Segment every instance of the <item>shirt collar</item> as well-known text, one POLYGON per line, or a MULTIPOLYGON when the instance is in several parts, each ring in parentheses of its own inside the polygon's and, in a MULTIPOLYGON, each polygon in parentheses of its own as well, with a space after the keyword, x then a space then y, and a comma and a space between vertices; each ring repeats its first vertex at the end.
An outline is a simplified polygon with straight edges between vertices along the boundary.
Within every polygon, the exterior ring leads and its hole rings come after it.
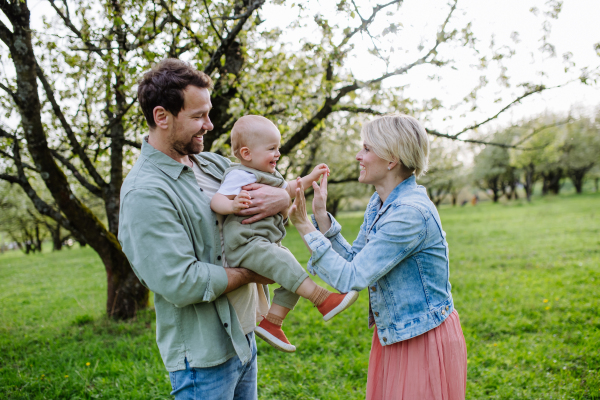
POLYGON ((190 168, 176 161, 162 152, 154 148, 147 142, 148 136, 146 136, 142 142, 141 154, 147 159, 154 164, 157 168, 170 177, 175 180, 177 180, 184 168, 190 168))

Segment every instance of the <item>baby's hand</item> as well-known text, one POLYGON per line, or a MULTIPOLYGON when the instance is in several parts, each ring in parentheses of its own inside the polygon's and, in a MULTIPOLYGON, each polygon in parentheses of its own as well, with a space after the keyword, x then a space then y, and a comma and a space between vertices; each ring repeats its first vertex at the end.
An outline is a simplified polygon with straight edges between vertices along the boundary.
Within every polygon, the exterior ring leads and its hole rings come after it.
POLYGON ((330 172, 329 167, 325 164, 318 164, 313 170, 310 175, 313 180, 316 181, 318 180, 320 176, 324 175, 329 176, 330 172))
POLYGON ((234 214, 239 212, 244 209, 246 209, 250 207, 251 199, 250 193, 244 190, 243 190, 234 198, 232 206, 234 214))

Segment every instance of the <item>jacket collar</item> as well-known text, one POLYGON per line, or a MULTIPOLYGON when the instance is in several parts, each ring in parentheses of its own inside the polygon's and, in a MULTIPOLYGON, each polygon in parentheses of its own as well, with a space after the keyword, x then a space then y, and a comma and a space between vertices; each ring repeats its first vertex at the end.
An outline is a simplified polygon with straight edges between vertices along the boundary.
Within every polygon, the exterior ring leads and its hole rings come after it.
MULTIPOLYGON (((415 189, 417 185, 415 176, 411 175, 410 177, 406 179, 396 186, 388 196, 386 200, 383 205, 379 208, 378 214, 382 214, 387 208, 403 194, 411 190, 415 189)), ((371 202, 371 207, 377 207, 381 204, 381 200, 378 193, 376 191, 371 202)))
MULTIPOLYGON (((156 166, 161 171, 174 180, 177 180, 185 168, 190 168, 176 161, 162 152, 156 149, 147 142, 148 136, 145 136, 142 142, 141 154, 156 166)), ((192 155, 191 158, 198 164, 207 167, 208 163, 203 157, 196 157, 192 155)))

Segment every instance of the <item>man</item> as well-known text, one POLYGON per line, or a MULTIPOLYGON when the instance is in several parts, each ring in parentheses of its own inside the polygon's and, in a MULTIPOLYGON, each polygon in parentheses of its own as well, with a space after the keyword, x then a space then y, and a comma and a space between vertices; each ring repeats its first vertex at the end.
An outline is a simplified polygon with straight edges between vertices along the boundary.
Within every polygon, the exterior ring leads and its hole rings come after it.
MULTIPOLYGON (((224 171, 230 164, 229 159, 210 153, 203 153, 203 135, 214 128, 209 117, 211 106, 209 89, 213 86, 210 77, 178 59, 166 59, 145 74, 138 87, 138 99, 149 127, 149 135, 144 139, 140 156, 125 180, 121 192, 119 240, 136 274, 144 285, 154 292, 157 324, 157 344, 170 378, 176 399, 257 399, 256 345, 253 331, 258 312, 267 302, 262 285, 273 282, 244 268, 223 268, 221 219, 210 210, 210 200, 218 188, 224 171)), ((245 188, 251 191, 252 207, 244 211, 250 222, 287 210, 290 200, 285 190, 254 184, 245 188)))

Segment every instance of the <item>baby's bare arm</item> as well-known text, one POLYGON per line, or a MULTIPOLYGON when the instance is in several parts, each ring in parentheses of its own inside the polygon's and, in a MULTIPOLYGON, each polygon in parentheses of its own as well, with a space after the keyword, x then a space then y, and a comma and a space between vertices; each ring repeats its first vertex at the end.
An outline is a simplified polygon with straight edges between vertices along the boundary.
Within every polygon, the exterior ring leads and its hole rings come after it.
POLYGON ((222 215, 227 215, 237 213, 244 209, 248 208, 250 205, 250 194, 246 191, 242 190, 237 196, 232 195, 226 196, 217 192, 213 197, 211 201, 211 209, 215 212, 222 215))
MULTIPOLYGON (((329 167, 325 164, 318 164, 313 170, 310 174, 306 176, 301 178, 302 186, 304 190, 312 186, 312 183, 318 181, 321 176, 325 174, 329 176, 329 167)), ((291 198, 295 198, 296 191, 297 185, 297 180, 287 181, 288 184, 286 188, 291 198)))

